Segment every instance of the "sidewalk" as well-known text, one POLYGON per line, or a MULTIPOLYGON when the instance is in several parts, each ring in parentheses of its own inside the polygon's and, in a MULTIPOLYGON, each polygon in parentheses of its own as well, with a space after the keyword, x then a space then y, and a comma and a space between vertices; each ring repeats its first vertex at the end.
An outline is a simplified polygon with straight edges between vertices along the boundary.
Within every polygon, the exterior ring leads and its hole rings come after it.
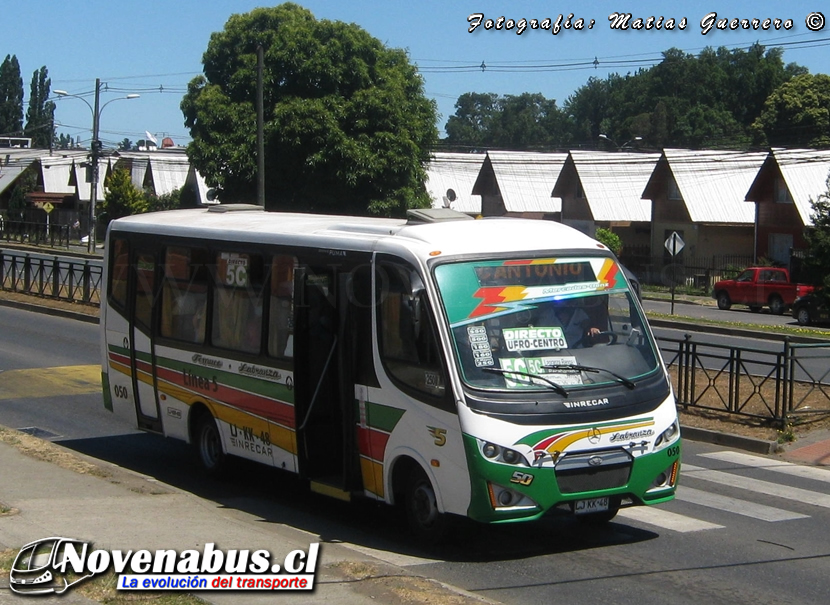
MULTIPOLYGON (((173 549, 179 553, 188 549, 202 550, 206 542, 214 542, 217 549, 266 549, 272 554, 272 560, 281 561, 292 549, 307 551, 311 542, 321 542, 314 592, 297 591, 275 595, 266 591, 232 592, 203 591, 193 593, 208 602, 220 605, 273 603, 282 599, 294 603, 331 603, 337 605, 363 605, 383 603, 451 603, 455 605, 481 605, 485 600, 423 578, 343 544, 323 542, 320 537, 280 524, 269 523, 248 513, 226 508, 150 478, 114 465, 72 453, 77 459, 96 465, 106 477, 83 474, 24 455, 15 447, 0 441, 1 496, 5 505, 18 510, 0 517, 0 550, 17 549, 34 540, 51 537, 68 537, 93 542, 92 549, 148 550, 173 549)), ((11 592, 7 573, 0 576, 0 605, 27 603, 93 604, 78 591, 80 584, 62 595, 36 599, 11 592)))

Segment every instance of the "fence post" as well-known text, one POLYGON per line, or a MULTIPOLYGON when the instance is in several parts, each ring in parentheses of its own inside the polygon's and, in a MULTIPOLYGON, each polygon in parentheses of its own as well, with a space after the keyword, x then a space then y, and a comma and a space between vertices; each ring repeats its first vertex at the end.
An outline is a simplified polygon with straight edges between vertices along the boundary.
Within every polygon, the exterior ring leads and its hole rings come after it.
POLYGON ((44 259, 39 257, 38 262, 38 295, 42 296, 44 292, 44 259))
POLYGON ((55 256, 52 262, 52 296, 60 299, 60 280, 59 282, 60 274, 59 257, 55 256))
POLYGON ((788 423, 788 418, 791 408, 793 399, 794 379, 794 365, 793 350, 790 344, 790 337, 785 335, 783 353, 784 357, 782 383, 783 381, 783 394, 781 404, 781 412, 780 417, 782 430, 786 430, 788 423))
POLYGON ((24 263, 23 267, 24 271, 24 293, 30 293, 31 283, 31 259, 28 253, 24 258, 24 263))
POLYGON ((84 262, 83 275, 83 302, 90 302, 90 294, 91 272, 89 262, 88 260, 84 262))
POLYGON ((690 405, 694 405, 694 400, 690 393, 694 390, 690 386, 690 382, 693 383, 694 378, 692 368, 693 363, 692 359, 691 350, 692 345, 691 340, 692 336, 689 334, 684 334, 684 341, 682 344, 682 368, 683 376, 681 396, 685 404, 690 405))

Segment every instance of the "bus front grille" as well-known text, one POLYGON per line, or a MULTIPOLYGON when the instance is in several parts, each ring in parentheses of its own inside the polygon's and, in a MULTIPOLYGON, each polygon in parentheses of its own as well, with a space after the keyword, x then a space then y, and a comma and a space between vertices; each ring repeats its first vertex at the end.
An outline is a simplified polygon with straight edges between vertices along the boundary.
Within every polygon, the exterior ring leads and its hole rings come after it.
POLYGON ((618 488, 627 484, 629 479, 632 466, 632 459, 629 453, 622 450, 609 450, 611 451, 589 453, 566 456, 560 460, 556 467, 556 476, 560 492, 564 494, 618 488))

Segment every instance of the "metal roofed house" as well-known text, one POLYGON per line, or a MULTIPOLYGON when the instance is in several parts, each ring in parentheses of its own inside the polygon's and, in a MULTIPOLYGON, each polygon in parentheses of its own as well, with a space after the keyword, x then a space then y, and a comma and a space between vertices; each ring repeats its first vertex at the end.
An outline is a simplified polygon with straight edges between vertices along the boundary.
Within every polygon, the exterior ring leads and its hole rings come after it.
POLYGON ((13 191, 20 176, 29 169, 36 170, 33 167, 42 153, 30 149, 12 148, 0 149, 0 213, 5 215, 8 209, 8 205, 13 191))
POLYGON ((698 150, 664 149, 659 161, 642 194, 644 198, 652 201, 652 255, 662 254, 666 263, 672 260, 663 243, 676 231, 686 245, 673 261, 677 262, 684 257, 702 259, 730 256, 738 258, 737 262, 752 262, 754 234, 754 214, 743 200, 763 161, 766 154, 727 150, 698 150))
POLYGON ((562 198, 562 222, 588 234, 593 237, 598 227, 610 229, 620 237, 624 246, 643 248, 650 244, 651 203, 642 199, 642 192, 659 158, 659 154, 653 153, 571 151, 552 190, 552 194, 562 198))
POLYGON ((497 151, 488 151, 472 191, 473 195, 482 195, 482 216, 519 216, 530 218, 558 220, 561 212, 561 199, 551 196, 551 191, 567 158, 567 153, 548 153, 497 151))
POLYGON ((113 169, 128 169, 133 183, 138 190, 147 190, 158 196, 169 194, 178 189, 188 192, 186 205, 206 205, 215 203, 207 197, 208 188, 202 176, 190 163, 184 148, 172 148, 163 150, 143 151, 123 151, 118 153, 113 169))
POLYGON ((789 265, 791 258, 791 250, 802 250, 807 246, 803 236, 804 228, 812 225, 812 201, 828 191, 828 176, 830 172, 830 150, 794 149, 777 149, 770 150, 745 196, 746 201, 754 202, 755 230, 755 254, 758 259, 764 257, 789 265))
POLYGON ((481 195, 472 195, 472 190, 485 158, 485 154, 477 153, 459 153, 437 152, 432 154, 430 161, 426 166, 427 178, 425 184, 427 191, 431 198, 433 208, 442 208, 447 207, 457 211, 472 215, 479 215, 482 210, 481 195))

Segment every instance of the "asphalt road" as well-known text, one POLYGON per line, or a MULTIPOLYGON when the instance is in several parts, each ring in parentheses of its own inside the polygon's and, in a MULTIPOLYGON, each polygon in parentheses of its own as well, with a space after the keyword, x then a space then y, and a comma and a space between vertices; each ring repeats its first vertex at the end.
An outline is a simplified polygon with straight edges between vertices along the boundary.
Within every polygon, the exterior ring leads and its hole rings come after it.
POLYGON ((120 464, 215 501, 277 523, 285 523, 373 555, 415 574, 435 578, 494 600, 512 604, 603 603, 742 605, 765 603, 826 604, 830 598, 830 549, 825 534, 830 521, 830 470, 780 464, 775 457, 753 457, 721 447, 685 441, 681 485, 677 500, 659 507, 624 510, 609 526, 591 529, 572 519, 549 519, 534 525, 480 526, 460 519, 444 546, 428 552, 410 541, 393 509, 367 502, 345 503, 309 493, 301 481, 282 472, 240 462, 230 480, 211 481, 198 471, 191 449, 179 442, 139 432, 112 419, 103 409, 95 374, 99 363, 98 326, 0 307, 0 424, 17 428, 37 427, 66 447, 120 464))

